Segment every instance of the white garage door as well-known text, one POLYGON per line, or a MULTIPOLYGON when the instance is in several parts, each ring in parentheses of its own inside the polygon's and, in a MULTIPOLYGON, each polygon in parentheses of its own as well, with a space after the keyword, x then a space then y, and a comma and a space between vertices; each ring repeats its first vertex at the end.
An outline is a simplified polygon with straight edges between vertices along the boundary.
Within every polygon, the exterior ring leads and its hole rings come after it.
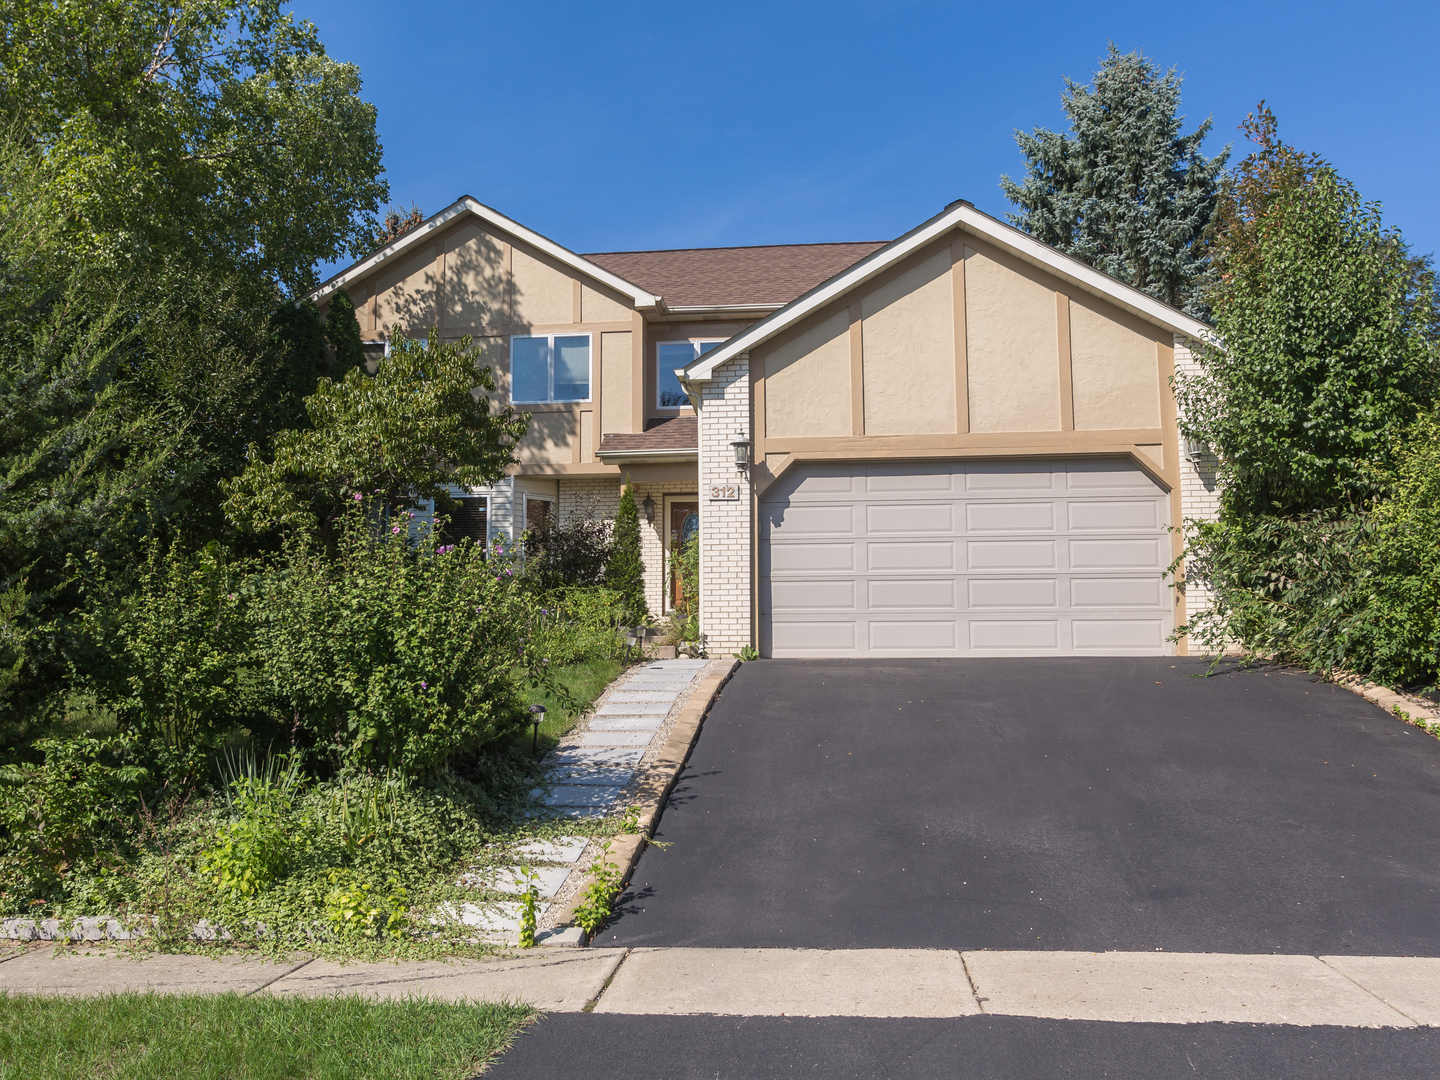
POLYGON ((760 501, 761 654, 776 657, 1014 655, 1154 655, 1172 652, 1173 598, 1162 573, 1170 561, 1168 497, 1144 472, 1127 459, 809 464, 789 470, 760 501))

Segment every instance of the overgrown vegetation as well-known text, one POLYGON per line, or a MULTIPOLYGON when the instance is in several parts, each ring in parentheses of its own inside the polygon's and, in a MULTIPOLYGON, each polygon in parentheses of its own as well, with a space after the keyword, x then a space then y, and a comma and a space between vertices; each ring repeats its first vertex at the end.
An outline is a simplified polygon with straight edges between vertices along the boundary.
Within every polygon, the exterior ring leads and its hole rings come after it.
POLYGON ((1429 260, 1415 257, 1372 205, 1321 159, 1280 142, 1273 115, 1263 105, 1244 127, 1259 146, 1225 182, 1212 247, 1218 278, 1208 293, 1219 347, 1199 350, 1201 374, 1176 380, 1186 434, 1206 442, 1217 456, 1222 509, 1218 522, 1192 524, 1186 574, 1214 589, 1215 602, 1181 629, 1214 651, 1231 644, 1324 671, 1343 667, 1395 685, 1433 684, 1440 673, 1440 429, 1436 413, 1440 358, 1440 305, 1429 260))

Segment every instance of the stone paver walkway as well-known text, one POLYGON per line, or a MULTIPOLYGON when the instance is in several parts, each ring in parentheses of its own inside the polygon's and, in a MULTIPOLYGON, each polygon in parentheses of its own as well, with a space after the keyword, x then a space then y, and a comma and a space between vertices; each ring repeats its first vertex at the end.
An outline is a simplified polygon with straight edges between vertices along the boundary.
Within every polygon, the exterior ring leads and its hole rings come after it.
POLYGON ((543 949, 518 957, 484 961, 341 964, 303 958, 281 963, 225 957, 163 956, 137 960, 124 955, 83 952, 57 956, 50 946, 0 956, 0 993, 99 994, 131 989, 170 993, 225 992, 320 996, 343 993, 383 998, 421 996, 450 1001, 524 1001, 550 1011, 648 1015, 954 1017, 982 1014, 1133 1023, 1241 1023, 1399 1028, 1440 1027, 1440 958, 1234 954, 1108 953, 899 949, 543 949))

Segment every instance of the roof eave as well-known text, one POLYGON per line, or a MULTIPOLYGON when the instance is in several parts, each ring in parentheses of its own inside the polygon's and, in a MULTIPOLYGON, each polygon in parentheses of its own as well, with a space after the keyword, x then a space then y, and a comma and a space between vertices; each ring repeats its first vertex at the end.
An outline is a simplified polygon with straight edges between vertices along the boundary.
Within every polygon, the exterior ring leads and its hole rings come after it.
POLYGON ((350 282, 362 277, 399 254, 431 237, 441 228, 463 214, 468 213, 544 252, 564 264, 628 297, 639 310, 664 308, 662 298, 641 288, 467 195, 436 214, 388 245, 330 278, 309 295, 317 304, 350 282))
POLYGON ((650 462, 666 462, 698 460, 698 448, 681 448, 679 449, 649 449, 597 451, 595 456, 605 462, 629 462, 633 463, 650 462))

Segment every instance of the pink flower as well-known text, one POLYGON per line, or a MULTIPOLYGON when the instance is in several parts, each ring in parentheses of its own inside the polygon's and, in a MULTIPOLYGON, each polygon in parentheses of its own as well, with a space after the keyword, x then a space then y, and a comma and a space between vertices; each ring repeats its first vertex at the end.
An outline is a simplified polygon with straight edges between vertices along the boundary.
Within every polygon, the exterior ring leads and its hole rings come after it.
POLYGON ((363 499, 363 495, 357 491, 353 497, 355 501, 360 501, 363 499))
POLYGON ((392 535, 400 532, 400 526, 395 526, 391 529, 392 535))
POLYGON ((428 683, 422 680, 421 685, 422 690, 428 689, 428 683))

